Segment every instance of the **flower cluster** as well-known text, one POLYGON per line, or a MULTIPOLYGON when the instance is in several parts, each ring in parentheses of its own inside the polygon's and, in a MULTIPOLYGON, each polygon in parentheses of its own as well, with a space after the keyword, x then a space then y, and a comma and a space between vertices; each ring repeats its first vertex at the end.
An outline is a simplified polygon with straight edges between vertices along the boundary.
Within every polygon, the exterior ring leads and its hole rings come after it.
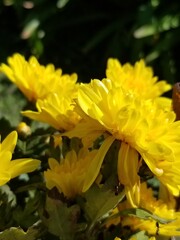
MULTIPOLYGON (((51 192, 58 191, 61 204, 77 205, 83 213, 81 217, 77 218, 72 229, 74 235, 81 234, 81 237, 71 239, 82 239, 83 233, 89 240, 88 235, 97 240, 99 232, 107 232, 112 223, 119 231, 128 225, 131 229, 124 239, 155 239, 155 235, 172 236, 180 236, 180 214, 176 201, 180 194, 180 121, 176 121, 176 114, 172 108, 172 100, 161 95, 171 89, 171 85, 164 81, 159 81, 153 72, 152 68, 146 66, 144 60, 140 60, 133 65, 127 63, 123 65, 116 59, 108 59, 106 73, 102 80, 93 79, 88 83, 77 83, 77 74, 63 75, 61 69, 57 69, 51 64, 44 66, 40 65, 35 57, 31 57, 28 62, 19 54, 15 54, 8 58, 8 65, 1 64, 0 69, 22 92, 28 100, 35 103, 36 109, 25 109, 20 113, 30 119, 48 124, 50 128, 49 135, 53 135, 54 143, 52 148, 58 152, 55 157, 50 150, 48 162, 49 168, 44 171, 44 178, 47 191, 51 192), (87 224, 82 230, 77 230, 80 219, 87 224), (155 181, 158 186, 158 192, 153 185, 155 181)), ((12 178, 24 172, 30 172, 37 168, 38 160, 27 159, 10 161, 17 137, 17 133, 12 132, 0 146, 1 161, 0 184, 4 184, 12 178)), ((64 229, 58 232, 49 227, 51 233, 68 240, 64 229)), ((49 209, 50 201, 48 197, 45 208, 49 209)), ((53 215, 50 210, 50 220, 53 221, 53 215)), ((120 234, 114 239, 122 238, 120 234)), ((65 213, 64 222, 68 219, 65 213)))

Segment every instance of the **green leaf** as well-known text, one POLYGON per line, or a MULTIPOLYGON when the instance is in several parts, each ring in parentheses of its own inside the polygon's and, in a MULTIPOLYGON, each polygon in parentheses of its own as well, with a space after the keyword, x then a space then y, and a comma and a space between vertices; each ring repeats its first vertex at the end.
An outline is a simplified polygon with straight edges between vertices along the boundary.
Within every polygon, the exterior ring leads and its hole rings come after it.
POLYGON ((117 206, 117 205, 123 198, 125 196, 124 191, 117 195, 114 194, 116 193, 112 190, 114 189, 108 189, 105 187, 100 188, 95 185, 94 184, 85 194, 86 202, 84 208, 86 214, 90 219, 92 223, 91 224, 90 228, 92 228, 97 222, 102 220, 108 217, 109 212, 117 206))
POLYGON ((59 200, 47 197, 46 201, 46 205, 44 215, 42 218, 44 223, 47 227, 50 233, 51 233, 61 238, 61 240, 72 240, 74 239, 77 228, 77 221, 79 214, 80 210, 78 205, 73 205, 70 207, 66 206, 68 205, 59 200))
POLYGON ((149 25, 144 25, 139 28, 136 30, 135 29, 134 36, 134 37, 138 39, 150 36, 155 34, 156 32, 157 34, 157 29, 155 25, 147 24, 149 25))
POLYGON ((22 29, 21 38, 23 39, 27 39, 31 37, 32 35, 36 30, 39 26, 40 23, 38 19, 35 18, 33 19, 27 23, 23 30, 22 29))
POLYGON ((119 214, 119 215, 124 216, 132 216, 140 218, 146 220, 152 219, 162 224, 164 224, 169 223, 174 221, 175 219, 171 220, 173 219, 165 219, 158 216, 145 209, 141 208, 132 208, 134 209, 129 209, 121 211, 119 214))
POLYGON ((132 235, 131 238, 141 240, 149 240, 149 236, 146 235, 145 231, 139 231, 141 232, 137 232, 137 233, 132 235))
POLYGON ((28 228, 30 226, 35 222, 39 220, 38 219, 37 212, 40 200, 40 196, 42 196, 38 193, 40 192, 36 192, 36 193, 33 197, 29 197, 27 200, 25 207, 23 208, 19 205, 14 209, 13 214, 13 218, 16 222, 18 224, 22 227, 24 228, 28 228))
MULTIPOLYGON (((4 190, 1 185, 0 190, 0 229, 5 229, 11 227, 14 222, 13 221, 12 213, 15 201, 16 201, 15 196, 9 194, 10 193, 4 190)), ((5 184, 4 186, 6 186, 5 184)))
POLYGON ((37 158, 37 156, 39 157, 41 153, 42 153, 49 147, 47 141, 46 142, 47 136, 45 133, 43 136, 43 133, 40 137, 39 135, 34 136, 30 136, 26 139, 22 140, 18 139, 16 148, 18 155, 18 157, 24 157, 37 158))
POLYGON ((22 116, 20 113, 21 109, 22 110, 26 103, 26 99, 24 98, 23 97, 14 85, 9 84, 9 86, 1 85, 0 83, 0 93, 1 97, 0 106, 0 119, 3 118, 9 121, 11 126, 12 126, 16 127, 21 120, 22 120, 22 116))
POLYGON ((57 3, 57 7, 61 9, 64 8, 69 1, 70 0, 59 0, 57 3))
POLYGON ((37 240, 37 236, 39 235, 38 230, 39 229, 34 228, 30 228, 25 232, 20 228, 18 228, 12 227, 2 232, 0 232, 0 240, 37 240))
POLYGON ((4 194, 2 193, 6 194, 7 198, 7 204, 8 202, 12 205, 10 206, 15 206, 16 204, 16 195, 11 191, 10 187, 6 184, 0 187, 0 194, 4 194))

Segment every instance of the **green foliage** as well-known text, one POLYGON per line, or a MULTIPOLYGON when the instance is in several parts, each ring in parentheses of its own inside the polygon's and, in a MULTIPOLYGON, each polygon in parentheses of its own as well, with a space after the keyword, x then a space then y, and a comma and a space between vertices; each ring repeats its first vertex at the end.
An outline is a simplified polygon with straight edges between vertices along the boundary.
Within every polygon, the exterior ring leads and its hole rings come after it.
POLYGON ((118 195, 115 195, 113 190, 104 188, 105 187, 100 188, 95 185, 86 193, 85 194, 86 201, 85 206, 85 211, 90 219, 92 220, 90 221, 102 221, 104 217, 105 218, 106 218, 108 213, 114 208, 115 208, 120 201, 122 201, 122 200, 124 196, 124 192, 118 195))
POLYGON ((1 190, 0 193, 0 231, 1 231, 7 228, 11 227, 12 223, 13 225, 12 212, 13 206, 12 202, 14 201, 10 200, 9 202, 9 195, 12 195, 12 192, 10 191, 8 191, 8 194, 7 194, 0 189, 1 190))
POLYGON ((19 228, 17 228, 11 227, 13 228, 8 229, 1 233, 0 234, 0 240, 7 240, 5 239, 12 240, 36 240, 38 235, 38 230, 34 228, 29 229, 27 232, 24 232, 23 229, 19 228))
POLYGON ((51 233, 59 237, 60 239, 65 240, 71 240, 75 239, 75 235, 77 226, 76 227, 78 217, 80 213, 80 209, 78 205, 74 205, 69 207, 64 203, 60 200, 47 197, 46 200, 45 210, 44 210, 46 214, 44 214, 43 219, 44 224, 46 225, 50 233, 51 233))
POLYGON ((37 213, 38 206, 39 202, 39 198, 40 198, 39 194, 37 194, 33 197, 29 197, 26 203, 25 204, 24 208, 20 207, 22 206, 18 206, 14 209, 13 213, 13 217, 17 224, 23 228, 27 229, 28 227, 32 225, 37 221, 39 220, 37 213))
POLYGON ((174 221, 176 219, 172 220, 171 218, 171 220, 167 219, 160 218, 160 217, 144 209, 136 208, 132 209, 128 209, 120 212, 119 215, 124 216, 122 215, 126 216, 127 215, 137 217, 141 219, 148 220, 152 219, 158 222, 159 223, 164 224, 169 223, 174 221))
MULTIPOLYGON (((20 121, 22 120, 22 116, 18 113, 22 110, 26 103, 26 100, 22 96, 15 86, 16 85, 8 84, 6 80, 6 82, 0 79, 0 119, 2 119, 7 120, 11 127, 13 127, 17 126, 20 121)), ((1 132, 3 129, 3 127, 0 128, 2 128, 1 132)))
POLYGON ((136 239, 147 240, 150 238, 146 235, 145 231, 141 231, 137 233, 132 236, 133 237, 136 239))
POLYGON ((86 201, 84 207, 85 214, 87 215, 88 219, 90 219, 89 234, 92 231, 96 224, 101 222, 108 217, 110 212, 116 207, 119 202, 121 202, 125 195, 123 191, 120 194, 116 195, 115 195, 114 191, 105 187, 99 188, 97 186, 93 186, 86 194, 85 192, 85 197, 86 201))

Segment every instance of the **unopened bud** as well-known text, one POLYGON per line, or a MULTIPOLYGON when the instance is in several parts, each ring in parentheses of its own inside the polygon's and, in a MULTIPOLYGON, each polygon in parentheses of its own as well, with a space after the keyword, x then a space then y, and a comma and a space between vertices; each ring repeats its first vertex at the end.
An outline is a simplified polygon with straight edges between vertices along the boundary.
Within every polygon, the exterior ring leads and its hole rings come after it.
POLYGON ((24 122, 20 122, 18 126, 17 125, 17 130, 18 134, 24 137, 26 137, 30 135, 31 135, 31 130, 29 126, 24 122))

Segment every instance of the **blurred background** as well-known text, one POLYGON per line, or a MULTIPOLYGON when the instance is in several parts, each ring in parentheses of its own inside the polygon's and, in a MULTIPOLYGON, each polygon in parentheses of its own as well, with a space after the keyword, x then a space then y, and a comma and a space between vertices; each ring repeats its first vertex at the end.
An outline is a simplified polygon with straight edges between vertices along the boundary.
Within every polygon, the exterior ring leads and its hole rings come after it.
POLYGON ((6 62, 7 57, 15 52, 19 52, 27 58, 31 55, 35 55, 39 60, 41 64, 54 63, 56 67, 61 67, 65 73, 77 72, 79 76, 79 81, 88 82, 92 78, 100 78, 104 77, 106 64, 108 57, 117 57, 122 63, 129 62, 133 63, 141 58, 145 59, 148 65, 153 66, 155 73, 161 79, 165 79, 172 83, 179 80, 180 62, 179 64, 180 22, 180 4, 179 0, 127 0, 125 1, 117 0, 34 0, 30 1, 18 0, 0 0, 0 62, 6 62))

